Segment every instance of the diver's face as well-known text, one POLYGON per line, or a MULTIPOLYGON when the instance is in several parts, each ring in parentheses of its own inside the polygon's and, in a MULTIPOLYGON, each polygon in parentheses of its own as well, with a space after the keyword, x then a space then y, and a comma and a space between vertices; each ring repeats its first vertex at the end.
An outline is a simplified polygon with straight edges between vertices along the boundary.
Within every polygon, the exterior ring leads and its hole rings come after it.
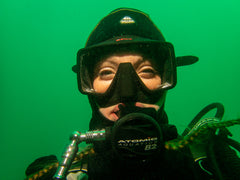
POLYGON ((104 59, 99 63, 95 69, 94 74, 93 89, 98 93, 102 93, 106 92, 110 85, 118 69, 119 64, 122 63, 131 63, 135 70, 138 75, 147 88, 151 90, 157 89, 160 84, 161 84, 161 80, 160 76, 155 69, 152 64, 150 60, 146 59, 143 59, 142 55, 134 54, 119 54, 117 55, 113 55, 104 59))
MULTIPOLYGON (((148 89, 153 90, 158 88, 158 87, 161 83, 161 78, 160 76, 149 59, 144 59, 141 55, 137 54, 127 53, 129 54, 115 54, 108 57, 102 60, 96 67, 94 71, 94 77, 93 86, 94 90, 98 93, 102 93, 106 92, 110 85, 118 69, 119 64, 122 63, 131 63, 136 72, 142 81, 148 89)), ((112 121, 115 121, 119 119, 117 112, 119 111, 118 106, 120 103, 115 105, 103 108, 99 108, 100 112, 108 119, 112 121)), ((157 111, 159 108, 159 106, 154 104, 147 104, 139 102, 135 102, 135 106, 142 107, 151 107, 156 109, 157 111)))

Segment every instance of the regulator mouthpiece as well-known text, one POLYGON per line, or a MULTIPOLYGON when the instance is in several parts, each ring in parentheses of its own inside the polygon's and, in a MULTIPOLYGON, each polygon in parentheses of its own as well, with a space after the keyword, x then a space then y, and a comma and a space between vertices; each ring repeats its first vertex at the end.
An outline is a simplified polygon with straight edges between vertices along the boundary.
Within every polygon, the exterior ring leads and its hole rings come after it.
POLYGON ((163 138, 161 129, 158 123, 151 116, 141 113, 131 113, 118 120, 113 127, 111 136, 112 144, 114 150, 116 154, 122 158, 127 159, 136 160, 147 159, 153 157, 153 155, 160 152, 163 148, 163 138))

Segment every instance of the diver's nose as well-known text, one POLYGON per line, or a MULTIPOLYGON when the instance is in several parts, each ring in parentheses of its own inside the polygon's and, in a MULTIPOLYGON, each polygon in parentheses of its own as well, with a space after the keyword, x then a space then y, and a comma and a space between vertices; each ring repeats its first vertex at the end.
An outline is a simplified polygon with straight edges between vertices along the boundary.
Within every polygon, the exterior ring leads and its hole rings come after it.
POLYGON ((119 66, 119 72, 120 75, 118 81, 119 88, 118 86, 118 91, 120 99, 120 102, 124 103, 135 102, 136 102, 137 98, 136 90, 137 88, 136 80, 135 79, 136 73, 131 63, 121 63, 119 66))

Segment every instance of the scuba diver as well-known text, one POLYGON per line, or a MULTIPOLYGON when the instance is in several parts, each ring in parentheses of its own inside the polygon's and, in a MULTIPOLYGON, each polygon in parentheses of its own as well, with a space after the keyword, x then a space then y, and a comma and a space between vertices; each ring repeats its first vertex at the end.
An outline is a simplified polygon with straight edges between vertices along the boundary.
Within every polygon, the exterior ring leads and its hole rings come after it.
POLYGON ((235 151, 240 149, 239 143, 229 138, 231 134, 226 127, 239 123, 239 120, 221 121, 224 111, 223 106, 219 103, 214 103, 207 106, 201 111, 196 116, 180 136, 175 126, 168 123, 168 118, 164 108, 167 91, 175 87, 177 80, 176 70, 178 66, 191 65, 199 59, 194 56, 187 56, 175 57, 173 45, 165 40, 162 34, 146 13, 135 9, 127 8, 120 8, 113 11, 101 20, 89 36, 85 47, 79 50, 77 56, 77 64, 72 67, 77 76, 79 92, 88 96, 92 111, 88 133, 75 132, 71 138, 72 141, 59 162, 54 155, 39 158, 30 165, 26 171, 27 179, 63 179, 72 180, 87 179, 91 180, 106 179, 136 179, 140 180, 153 179, 162 179, 166 180, 175 179, 215 179, 219 180, 226 179, 238 179, 240 175, 240 160, 235 151), (217 109, 215 117, 200 119, 211 109, 217 109), (77 145, 84 140, 91 144, 82 150, 78 150, 77 145))

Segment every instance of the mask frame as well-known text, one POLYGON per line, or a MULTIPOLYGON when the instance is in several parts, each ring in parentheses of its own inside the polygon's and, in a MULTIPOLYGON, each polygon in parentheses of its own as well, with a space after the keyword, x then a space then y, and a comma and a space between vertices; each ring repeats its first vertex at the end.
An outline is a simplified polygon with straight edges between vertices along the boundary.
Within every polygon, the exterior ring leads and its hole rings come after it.
POLYGON ((73 71, 77 73, 78 87, 79 91, 83 94, 87 94, 89 95, 98 96, 102 94, 95 92, 92 86, 93 78, 93 70, 95 65, 101 58, 110 53, 119 52, 124 52, 129 53, 133 52, 138 53, 149 56, 153 56, 157 65, 163 66, 163 73, 162 82, 167 86, 162 86, 159 90, 167 90, 175 87, 177 81, 176 72, 176 62, 173 45, 171 43, 163 42, 134 42, 130 43, 113 44, 101 46, 97 46, 89 48, 80 49, 77 56, 77 65, 73 66, 73 71))

